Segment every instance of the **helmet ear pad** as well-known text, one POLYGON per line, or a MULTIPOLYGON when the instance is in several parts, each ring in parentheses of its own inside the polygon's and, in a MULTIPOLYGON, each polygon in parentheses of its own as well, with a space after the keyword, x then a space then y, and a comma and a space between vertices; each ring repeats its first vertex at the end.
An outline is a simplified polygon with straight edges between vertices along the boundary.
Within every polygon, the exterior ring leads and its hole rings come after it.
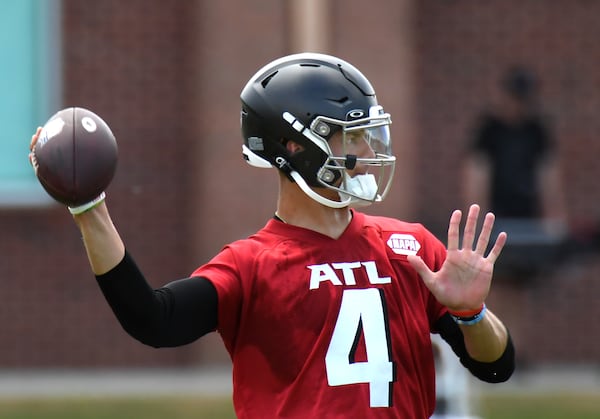
POLYGON ((287 142, 276 135, 271 127, 267 127, 262 124, 261 118, 251 109, 243 107, 241 114, 242 128, 242 134, 244 138, 244 144, 253 152, 286 174, 292 180, 288 173, 292 170, 289 163, 291 152, 286 147, 287 142))
POLYGON ((312 150, 307 148, 303 148, 289 155, 289 160, 292 167, 299 173, 309 186, 316 187, 323 187, 323 182, 331 185, 336 184, 341 177, 341 170, 329 170, 321 171, 321 168, 327 163, 329 156, 321 150, 316 151, 316 145, 312 150), (321 173, 321 179, 317 178, 321 173))

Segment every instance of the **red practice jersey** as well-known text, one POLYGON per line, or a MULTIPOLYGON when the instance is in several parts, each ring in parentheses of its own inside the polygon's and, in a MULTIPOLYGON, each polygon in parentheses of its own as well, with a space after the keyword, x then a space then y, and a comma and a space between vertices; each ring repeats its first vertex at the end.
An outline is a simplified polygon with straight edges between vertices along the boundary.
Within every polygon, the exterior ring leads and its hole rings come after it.
POLYGON ((434 323, 447 311, 431 294, 405 256, 418 253, 432 270, 438 270, 446 256, 445 246, 420 224, 411 224, 388 218, 370 216, 354 211, 352 221, 340 238, 333 239, 313 231, 271 220, 253 236, 228 245, 208 263, 195 271, 193 275, 208 278, 218 291, 218 330, 233 361, 234 407, 239 418, 417 418, 430 418, 435 406, 435 374, 430 335, 434 323))

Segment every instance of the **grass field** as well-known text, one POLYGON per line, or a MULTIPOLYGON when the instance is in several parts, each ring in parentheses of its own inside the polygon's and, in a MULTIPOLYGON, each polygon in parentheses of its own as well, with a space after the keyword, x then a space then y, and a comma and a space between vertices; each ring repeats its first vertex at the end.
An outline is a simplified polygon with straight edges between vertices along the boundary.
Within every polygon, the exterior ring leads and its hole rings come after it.
MULTIPOLYGON (((198 419, 202 418, 219 419, 230 419, 235 418, 229 397, 217 399, 205 399, 198 397, 119 398, 104 397, 100 398, 61 398, 0 400, 0 418, 5 419, 163 419, 198 419)), ((488 419, 600 419, 600 395, 578 395, 550 394, 541 396, 525 396, 503 395, 482 398, 481 418, 488 419)))
POLYGON ((0 400, 0 419, 7 419, 166 419, 196 419, 200 418, 223 419, 235 418, 231 402, 229 397, 220 399, 215 398, 207 399, 187 397, 120 398, 105 397, 98 398, 63 398, 0 400))
POLYGON ((556 393, 532 396, 498 395, 485 397, 481 404, 481 417, 487 419, 600 419, 600 394, 564 394, 556 393))

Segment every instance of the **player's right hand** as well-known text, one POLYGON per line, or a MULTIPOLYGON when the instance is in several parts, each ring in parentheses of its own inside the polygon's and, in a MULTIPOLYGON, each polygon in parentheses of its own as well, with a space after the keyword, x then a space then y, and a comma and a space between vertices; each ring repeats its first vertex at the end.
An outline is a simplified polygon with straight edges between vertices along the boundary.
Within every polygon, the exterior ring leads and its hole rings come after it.
POLYGON ((42 130, 42 127, 37 127, 36 132, 32 135, 30 143, 29 148, 30 151, 28 156, 29 160, 30 163, 36 174, 37 176, 38 164, 35 155, 33 151, 37 142, 39 138, 39 136, 42 130))

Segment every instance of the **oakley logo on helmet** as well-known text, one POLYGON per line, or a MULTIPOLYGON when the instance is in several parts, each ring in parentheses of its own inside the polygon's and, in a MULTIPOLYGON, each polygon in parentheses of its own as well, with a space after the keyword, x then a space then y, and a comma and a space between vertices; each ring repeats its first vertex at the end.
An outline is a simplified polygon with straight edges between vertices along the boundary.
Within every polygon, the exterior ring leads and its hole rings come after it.
POLYGON ((365 112, 359 109, 355 109, 357 110, 352 110, 348 112, 346 116, 346 120, 353 120, 362 118, 365 116, 365 112))

